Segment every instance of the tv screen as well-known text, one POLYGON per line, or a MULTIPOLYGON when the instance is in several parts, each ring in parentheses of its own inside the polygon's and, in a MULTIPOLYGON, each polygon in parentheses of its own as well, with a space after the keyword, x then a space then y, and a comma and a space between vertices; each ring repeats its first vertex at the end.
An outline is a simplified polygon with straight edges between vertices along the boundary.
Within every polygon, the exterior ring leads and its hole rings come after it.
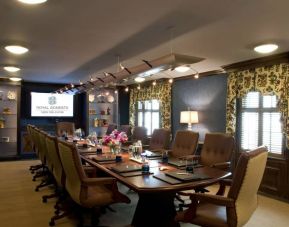
POLYGON ((34 117, 73 117, 73 116, 74 108, 73 110, 74 99, 73 95, 67 94, 59 94, 45 93, 41 93, 31 92, 31 116, 34 117))

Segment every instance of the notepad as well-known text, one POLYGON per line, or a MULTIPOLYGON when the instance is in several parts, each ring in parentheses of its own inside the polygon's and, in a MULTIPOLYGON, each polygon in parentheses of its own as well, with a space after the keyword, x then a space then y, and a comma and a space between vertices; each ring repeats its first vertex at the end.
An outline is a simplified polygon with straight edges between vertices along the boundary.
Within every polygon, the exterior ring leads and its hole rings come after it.
POLYGON ((99 156, 95 155, 91 157, 94 161, 99 162, 114 161, 115 161, 116 157, 115 156, 111 156, 110 154, 110 156, 106 156, 100 155, 99 156))
POLYGON ((137 165, 119 165, 111 167, 111 171, 112 170, 116 172, 121 173, 135 171, 139 171, 143 168, 141 166, 137 165))
POLYGON ((173 159, 169 159, 168 161, 168 165, 169 164, 179 167, 186 167, 184 166, 189 165, 193 163, 191 161, 187 161, 187 163, 185 160, 173 159))
POLYGON ((166 175, 174 178, 178 180, 185 181, 193 181, 209 179, 210 177, 205 174, 197 173, 190 173, 183 171, 170 171, 165 173, 166 175))
POLYGON ((162 155, 161 154, 156 152, 152 152, 148 150, 143 151, 145 152, 146 157, 150 159, 157 158, 161 158, 162 155))

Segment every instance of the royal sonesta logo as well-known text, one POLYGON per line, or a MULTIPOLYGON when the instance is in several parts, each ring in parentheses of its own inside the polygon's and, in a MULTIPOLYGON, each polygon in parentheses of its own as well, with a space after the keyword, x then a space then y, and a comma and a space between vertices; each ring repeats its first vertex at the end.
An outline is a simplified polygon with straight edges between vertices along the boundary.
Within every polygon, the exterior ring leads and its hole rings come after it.
POLYGON ((57 104, 57 101, 55 100, 57 100, 55 96, 51 96, 49 97, 48 98, 48 104, 53 105, 57 104))

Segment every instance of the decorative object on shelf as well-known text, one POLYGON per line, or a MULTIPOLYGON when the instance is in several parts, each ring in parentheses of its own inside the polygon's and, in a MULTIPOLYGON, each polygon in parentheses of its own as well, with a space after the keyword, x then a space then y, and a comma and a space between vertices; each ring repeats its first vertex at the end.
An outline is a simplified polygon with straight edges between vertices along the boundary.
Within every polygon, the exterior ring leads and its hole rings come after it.
POLYGON ((2 117, 0 117, 0 128, 5 128, 5 119, 2 117))
POLYGON ((99 127, 99 123, 100 123, 98 119, 96 117, 93 121, 94 128, 95 127, 99 127))
POLYGON ((10 137, 2 137, 1 140, 3 142, 9 142, 10 141, 10 137))
POLYGON ((107 115, 110 115, 110 110, 111 110, 108 106, 107 111, 107 115))
POLYGON ((3 111, 2 113, 5 114, 12 114, 12 113, 9 107, 5 107, 4 106, 3 111))
POLYGON ((105 135, 101 141, 102 144, 105 145, 109 146, 111 152, 115 154, 117 154, 121 151, 121 147, 122 143, 126 142, 128 139, 128 138, 125 132, 119 132, 118 130, 114 130, 110 135, 105 135))
POLYGON ((98 103, 105 103, 105 99, 104 95, 101 94, 97 96, 98 100, 98 103))
POLYGON ((108 95, 107 98, 107 102, 109 103, 113 103, 114 101, 114 97, 112 95, 108 95))
POLYGON ((100 115, 105 115, 105 110, 101 110, 100 113, 100 115))
POLYGON ((102 126, 106 127, 107 125, 108 127, 108 121, 105 119, 103 119, 102 122, 102 126))
POLYGON ((89 102, 94 102, 95 100, 95 95, 93 94, 89 94, 89 102))
POLYGON ((96 114, 96 110, 94 109, 89 109, 89 114, 92 115, 96 114))
POLYGON ((8 91, 7 96, 8 100, 16 100, 16 92, 14 91, 8 91))

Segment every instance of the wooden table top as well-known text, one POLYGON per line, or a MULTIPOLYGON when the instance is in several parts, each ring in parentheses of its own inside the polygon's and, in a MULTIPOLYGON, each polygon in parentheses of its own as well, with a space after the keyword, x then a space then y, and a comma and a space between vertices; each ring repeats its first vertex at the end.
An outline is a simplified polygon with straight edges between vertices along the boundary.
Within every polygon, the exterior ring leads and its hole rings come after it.
MULTIPOLYGON (((131 189, 139 193, 149 193, 165 191, 175 192, 178 191, 192 189, 198 187, 202 187, 207 186, 213 184, 217 182, 221 179, 229 177, 231 174, 230 172, 226 172, 218 169, 207 167, 200 167, 194 169, 194 173, 201 174, 205 174, 211 178, 204 180, 193 181, 187 182, 182 182, 178 184, 171 184, 163 181, 152 176, 154 175, 167 172, 167 171, 178 170, 176 167, 166 164, 160 163, 160 160, 149 160, 150 170, 152 174, 146 175, 133 176, 125 177, 116 172, 112 171, 111 167, 123 165, 132 165, 141 166, 141 164, 136 162, 129 159, 129 155, 126 151, 121 154, 122 158, 122 162, 117 162, 113 161, 109 162, 96 162, 91 158, 96 155, 95 152, 96 148, 90 148, 86 149, 82 148, 79 150, 81 158, 91 165, 101 170, 111 176, 116 178, 119 181, 124 184, 131 189), (166 170, 160 170, 160 167, 166 167, 166 170)), ((101 155, 109 155, 108 150, 104 148, 105 152, 101 155)))

